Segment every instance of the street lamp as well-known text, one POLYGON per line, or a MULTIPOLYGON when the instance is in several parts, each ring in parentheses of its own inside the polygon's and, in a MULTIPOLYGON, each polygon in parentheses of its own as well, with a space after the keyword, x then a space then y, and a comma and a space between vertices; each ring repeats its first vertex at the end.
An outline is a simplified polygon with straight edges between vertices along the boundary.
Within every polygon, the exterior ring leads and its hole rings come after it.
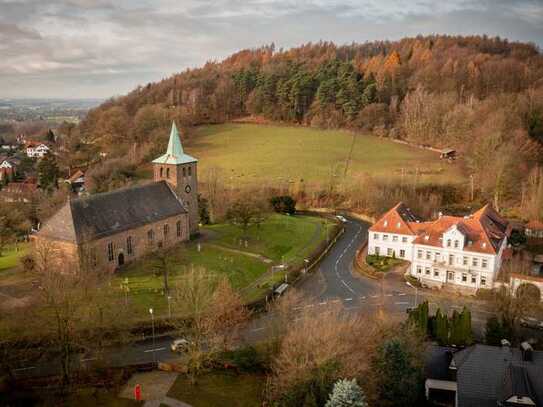
POLYGON ((168 318, 171 319, 171 296, 169 295, 167 296, 168 304, 168 318))
POLYGON ((156 359, 155 348, 156 350, 155 341, 155 336, 154 319, 154 315, 153 308, 149 308, 149 313, 151 314, 152 322, 152 335, 153 351, 152 349, 153 357, 153 362, 156 363, 156 359))
POLYGON ((406 282, 406 285, 410 286, 411 288, 415 289, 415 307, 419 306, 418 305, 418 287, 415 286, 409 282, 406 282))
POLYGON ((307 259, 304 259, 304 273, 307 273, 309 264, 309 259, 305 258, 307 259))

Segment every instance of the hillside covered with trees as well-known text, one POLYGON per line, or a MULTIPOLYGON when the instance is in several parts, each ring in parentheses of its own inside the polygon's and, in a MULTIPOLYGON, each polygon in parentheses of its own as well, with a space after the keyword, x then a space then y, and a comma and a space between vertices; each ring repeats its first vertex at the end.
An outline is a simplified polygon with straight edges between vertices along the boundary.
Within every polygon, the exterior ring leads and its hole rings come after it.
POLYGON ((373 132, 380 136, 403 139, 411 143, 456 148, 463 156, 467 174, 474 176, 477 193, 482 199, 491 200, 498 206, 513 205, 522 206, 533 217, 540 217, 543 200, 543 174, 540 166, 543 156, 543 57, 536 45, 510 42, 501 38, 445 36, 428 36, 398 40, 338 46, 328 42, 312 43, 288 50, 276 50, 273 45, 238 52, 221 62, 210 62, 201 68, 188 70, 157 82, 139 87, 127 95, 110 100, 90 112, 79 128, 70 129, 72 148, 80 154, 86 144, 96 146, 113 158, 129 154, 135 160, 142 160, 162 147, 169 123, 173 118, 186 129, 202 124, 220 123, 250 115, 272 121, 325 128, 343 128, 373 132))

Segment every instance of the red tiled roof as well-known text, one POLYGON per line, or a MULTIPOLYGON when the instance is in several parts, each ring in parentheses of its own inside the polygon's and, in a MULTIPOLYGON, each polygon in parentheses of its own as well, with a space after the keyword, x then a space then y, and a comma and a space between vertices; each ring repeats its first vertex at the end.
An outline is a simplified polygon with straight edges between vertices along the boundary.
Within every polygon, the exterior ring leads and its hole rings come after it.
POLYGON ((525 227, 528 229, 535 230, 543 230, 543 222, 536 220, 532 220, 528 222, 525 227))
POLYGON ((403 202, 400 202, 379 219, 375 224, 371 226, 369 230, 373 232, 377 232, 392 233, 408 235, 415 235, 414 228, 410 225, 418 220, 418 219, 403 202))
POLYGON ((373 232, 392 233, 417 235, 413 243, 439 247, 443 246, 443 234, 455 225, 466 237, 466 243, 464 250, 484 253, 495 254, 499 250, 504 238, 510 234, 511 227, 490 205, 486 205, 469 217, 441 216, 436 221, 422 222, 415 220, 408 220, 409 217, 417 219, 402 202, 390 210, 375 224, 369 230, 373 232))

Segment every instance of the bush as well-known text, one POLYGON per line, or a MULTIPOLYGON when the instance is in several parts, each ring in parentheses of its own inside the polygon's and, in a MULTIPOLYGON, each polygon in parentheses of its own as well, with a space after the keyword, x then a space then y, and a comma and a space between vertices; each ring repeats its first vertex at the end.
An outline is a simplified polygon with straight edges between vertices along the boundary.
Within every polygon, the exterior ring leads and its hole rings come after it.
POLYGON ((280 213, 289 214, 293 215, 296 211, 296 201, 290 196, 275 196, 271 198, 270 202, 275 212, 280 213))
POLYGON ((31 272, 35 269, 36 265, 35 258, 31 255, 24 255, 26 256, 21 257, 20 261, 25 272, 31 272))

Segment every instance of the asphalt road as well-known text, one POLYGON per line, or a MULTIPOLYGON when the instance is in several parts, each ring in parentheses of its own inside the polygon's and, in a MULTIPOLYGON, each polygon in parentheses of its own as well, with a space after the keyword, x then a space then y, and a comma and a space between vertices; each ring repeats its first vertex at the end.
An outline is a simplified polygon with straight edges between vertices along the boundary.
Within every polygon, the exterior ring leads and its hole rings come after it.
MULTIPOLYGON (((432 312, 438 307, 449 312, 455 309, 461 310, 467 299, 435 295, 430 292, 420 290, 415 296, 415 290, 407 285, 399 273, 388 273, 386 278, 380 281, 366 278, 353 271, 353 262, 356 251, 367 239, 368 224, 349 217, 345 224, 345 231, 319 265, 317 269, 312 271, 297 287, 311 300, 304 307, 323 307, 331 302, 342 302, 348 312, 371 314, 380 310, 399 317, 405 317, 407 308, 428 298, 432 312)), ((141 341, 107 349, 100 355, 76 355, 73 361, 75 366, 84 369, 106 364, 108 366, 124 366, 166 360, 179 356, 170 351, 171 336, 152 339, 148 338, 141 341)), ((60 364, 54 360, 42 360, 35 363, 22 365, 14 372, 20 376, 38 376, 52 374, 59 371, 60 364)), ((270 319, 274 318, 273 314, 261 314, 249 323, 243 335, 244 339, 250 342, 258 341, 266 337, 270 319)), ((474 306, 470 306, 475 334, 481 336, 487 317, 492 313, 479 303, 474 306)))

